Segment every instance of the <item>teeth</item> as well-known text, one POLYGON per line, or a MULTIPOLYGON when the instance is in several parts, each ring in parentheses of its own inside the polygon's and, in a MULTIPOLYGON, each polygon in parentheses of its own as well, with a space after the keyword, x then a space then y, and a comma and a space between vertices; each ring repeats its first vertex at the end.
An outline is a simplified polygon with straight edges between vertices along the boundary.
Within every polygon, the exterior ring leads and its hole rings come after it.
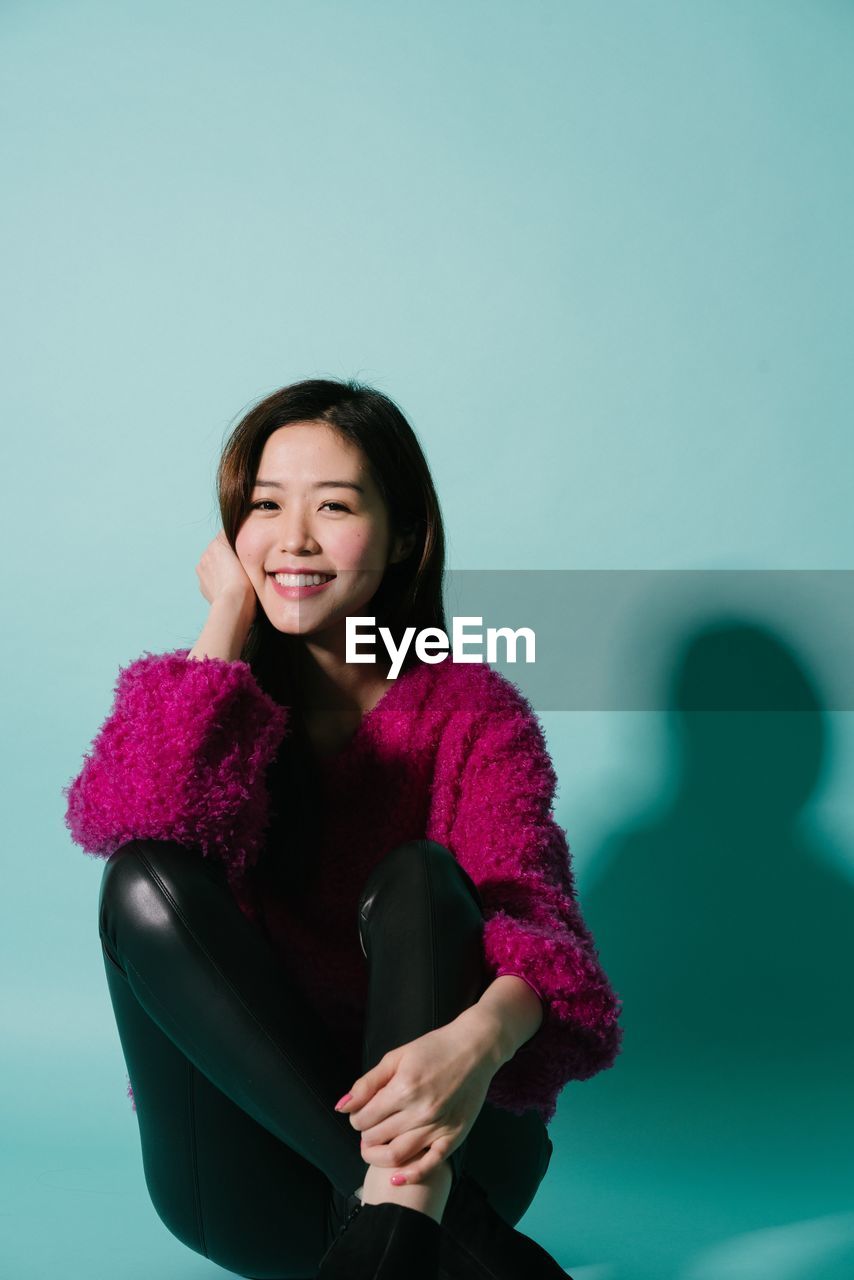
POLYGON ((274 574, 275 580, 281 585, 288 587, 301 587, 319 584, 330 579, 334 575, 316 574, 274 574))

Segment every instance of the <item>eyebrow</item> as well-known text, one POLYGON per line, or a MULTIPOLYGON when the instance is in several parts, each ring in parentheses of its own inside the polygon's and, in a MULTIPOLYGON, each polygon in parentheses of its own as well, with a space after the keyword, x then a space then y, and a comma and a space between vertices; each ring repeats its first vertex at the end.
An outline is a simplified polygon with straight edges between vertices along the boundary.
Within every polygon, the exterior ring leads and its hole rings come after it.
MULTIPOLYGON (((365 490, 362 486, 354 482, 341 480, 328 480, 314 483, 310 488, 317 489, 325 487, 348 488, 364 494, 365 490)), ((270 480, 258 479, 255 483, 254 487, 268 487, 280 489, 284 487, 276 481, 270 480)))

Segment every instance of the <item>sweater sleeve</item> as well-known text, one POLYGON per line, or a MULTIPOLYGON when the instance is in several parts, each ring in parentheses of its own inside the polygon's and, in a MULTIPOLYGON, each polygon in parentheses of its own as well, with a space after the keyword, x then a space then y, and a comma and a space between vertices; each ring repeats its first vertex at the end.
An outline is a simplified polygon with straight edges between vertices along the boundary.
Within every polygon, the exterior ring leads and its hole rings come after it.
POLYGON ((261 690, 247 662, 211 658, 188 660, 189 648, 160 654, 147 653, 118 672, 113 707, 85 756, 81 772, 62 789, 67 801, 65 821, 73 839, 87 853, 106 858, 125 842, 137 838, 164 839, 193 846, 225 865, 231 880, 257 860, 270 814, 265 772, 286 730, 288 711, 261 690))
POLYGON ((555 1112, 557 1094, 570 1079, 585 1079, 614 1064, 623 1034, 618 1019, 622 1006, 599 962, 597 950, 578 903, 566 834, 552 816, 556 777, 538 720, 523 695, 508 682, 503 682, 500 702, 472 723, 459 781, 456 809, 450 835, 451 850, 477 886, 484 907, 484 953, 490 980, 506 974, 522 977, 542 999, 544 1017, 538 1030, 494 1076, 486 1098, 517 1113, 532 1108, 540 1110, 547 1122, 555 1112))

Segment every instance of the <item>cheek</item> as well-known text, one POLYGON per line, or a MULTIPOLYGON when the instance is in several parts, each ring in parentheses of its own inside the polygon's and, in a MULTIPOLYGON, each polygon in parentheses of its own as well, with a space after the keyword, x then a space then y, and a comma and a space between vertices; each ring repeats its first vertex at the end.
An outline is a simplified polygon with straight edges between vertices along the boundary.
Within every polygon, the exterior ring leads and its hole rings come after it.
POLYGON ((235 542, 235 551, 244 567, 250 567, 258 565, 262 559, 263 553, 257 531, 244 526, 237 535, 235 542))
POLYGON ((383 548, 383 540, 379 532, 363 531, 349 531, 335 548, 340 562, 354 569, 373 568, 379 561, 383 548))

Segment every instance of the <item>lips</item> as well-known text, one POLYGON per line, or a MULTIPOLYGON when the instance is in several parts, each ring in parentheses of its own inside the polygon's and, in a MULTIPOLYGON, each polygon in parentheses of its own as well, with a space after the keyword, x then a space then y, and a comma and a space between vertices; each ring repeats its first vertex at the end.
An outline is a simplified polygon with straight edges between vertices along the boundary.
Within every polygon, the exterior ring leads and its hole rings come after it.
POLYGON ((271 573, 270 578, 275 593, 286 599, 297 600, 322 592, 334 579, 335 575, 325 578, 320 583, 302 586, 285 586, 277 581, 271 573))
POLYGON ((293 568, 279 568, 273 571, 267 571, 270 576, 277 574, 300 575, 309 576, 317 574, 328 577, 332 577, 337 576, 333 573, 317 569, 293 568))

